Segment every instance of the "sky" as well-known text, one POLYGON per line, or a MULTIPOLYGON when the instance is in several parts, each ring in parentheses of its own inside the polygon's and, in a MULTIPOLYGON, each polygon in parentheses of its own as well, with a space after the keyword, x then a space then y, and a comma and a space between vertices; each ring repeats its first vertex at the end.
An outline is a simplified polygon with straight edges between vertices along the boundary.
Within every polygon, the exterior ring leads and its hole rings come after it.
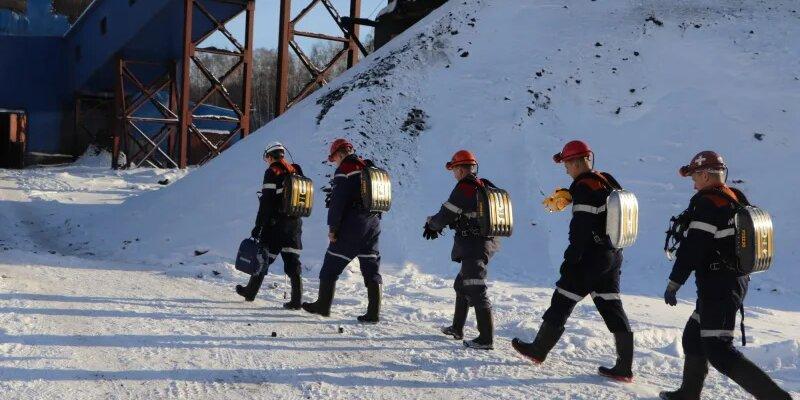
MULTIPOLYGON (((255 48, 276 48, 278 36, 278 16, 280 4, 280 0, 256 0, 255 33, 254 42, 255 48)), ((297 29, 319 33, 335 34, 340 32, 321 2, 298 24, 297 29)), ((361 16, 373 18, 387 4, 387 0, 362 0, 361 16)), ((350 0, 330 0, 342 16, 348 15, 350 0)), ((227 24, 228 29, 235 34, 244 30, 244 18, 241 16, 227 24)), ((310 0, 292 0, 292 18, 296 15, 312 1, 310 0)), ((229 47, 226 40, 219 35, 215 36, 207 40, 207 44, 219 47, 229 47)), ((362 37, 372 33, 372 28, 362 26, 361 31, 362 37)), ((301 46, 305 46, 304 39, 299 41, 301 46)))

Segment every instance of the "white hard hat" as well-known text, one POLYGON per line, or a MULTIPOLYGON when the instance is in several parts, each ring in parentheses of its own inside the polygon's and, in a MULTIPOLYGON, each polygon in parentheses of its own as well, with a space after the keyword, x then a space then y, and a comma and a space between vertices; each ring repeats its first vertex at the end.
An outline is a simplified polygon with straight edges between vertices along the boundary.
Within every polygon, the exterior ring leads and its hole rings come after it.
POLYGON ((271 153, 275 151, 284 151, 286 150, 284 146, 279 142, 270 142, 266 147, 264 152, 265 156, 266 154, 271 153))

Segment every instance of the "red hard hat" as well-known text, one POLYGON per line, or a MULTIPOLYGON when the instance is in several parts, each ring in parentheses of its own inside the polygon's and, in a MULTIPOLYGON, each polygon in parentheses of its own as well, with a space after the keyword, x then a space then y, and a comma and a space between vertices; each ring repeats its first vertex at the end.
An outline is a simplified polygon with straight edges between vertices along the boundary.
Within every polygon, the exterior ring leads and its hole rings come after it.
POLYGON ((451 161, 446 163, 446 169, 451 170, 455 167, 461 165, 477 165, 478 163, 476 158, 472 152, 465 150, 459 150, 452 156, 451 161))
POLYGON ((333 155, 336 154, 340 150, 347 148, 353 149, 353 145, 347 140, 342 138, 338 138, 331 145, 329 154, 328 161, 333 162, 333 155))
POLYGON ((586 157, 592 154, 594 154, 588 144, 582 141, 578 140, 574 140, 567 143, 563 148, 561 152, 557 153, 553 156, 553 160, 557 163, 561 163, 565 161, 581 157, 586 157))
POLYGON ((726 166, 724 159, 717 153, 713 151, 702 151, 693 157, 691 162, 687 165, 682 166, 679 170, 679 174, 684 177, 687 177, 700 170, 724 170, 726 166))

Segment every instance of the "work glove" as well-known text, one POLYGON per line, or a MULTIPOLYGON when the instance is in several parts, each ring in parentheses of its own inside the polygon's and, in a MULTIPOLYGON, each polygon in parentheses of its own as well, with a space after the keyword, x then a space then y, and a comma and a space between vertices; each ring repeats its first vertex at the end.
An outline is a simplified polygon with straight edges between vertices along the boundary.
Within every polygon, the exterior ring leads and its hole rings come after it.
POLYGON ((428 223, 426 223, 424 227, 423 237, 427 240, 432 240, 436 239, 441 235, 441 231, 436 231, 430 228, 428 223))
POLYGON ((255 239, 258 239, 260 236, 262 227, 258 225, 254 227, 251 232, 251 237, 255 239))
POLYGON ((542 203, 546 209, 550 212, 559 212, 564 210, 568 205, 572 203, 572 199, 571 195, 567 189, 559 188, 554 191, 554 193, 543 200, 542 203))
POLYGON ((664 296, 665 303, 671 306, 677 306, 677 299, 676 295, 681 285, 675 282, 670 281, 665 291, 664 296))

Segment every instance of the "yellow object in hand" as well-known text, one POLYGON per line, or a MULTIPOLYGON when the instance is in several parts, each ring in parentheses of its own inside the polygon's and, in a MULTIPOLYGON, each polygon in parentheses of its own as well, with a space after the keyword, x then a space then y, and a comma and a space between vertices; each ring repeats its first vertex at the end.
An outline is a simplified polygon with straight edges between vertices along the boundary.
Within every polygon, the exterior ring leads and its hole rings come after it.
POLYGON ((561 188, 557 188, 553 194, 544 199, 542 203, 549 212, 559 212, 564 210, 568 205, 572 203, 572 199, 571 195, 567 189, 561 188))

